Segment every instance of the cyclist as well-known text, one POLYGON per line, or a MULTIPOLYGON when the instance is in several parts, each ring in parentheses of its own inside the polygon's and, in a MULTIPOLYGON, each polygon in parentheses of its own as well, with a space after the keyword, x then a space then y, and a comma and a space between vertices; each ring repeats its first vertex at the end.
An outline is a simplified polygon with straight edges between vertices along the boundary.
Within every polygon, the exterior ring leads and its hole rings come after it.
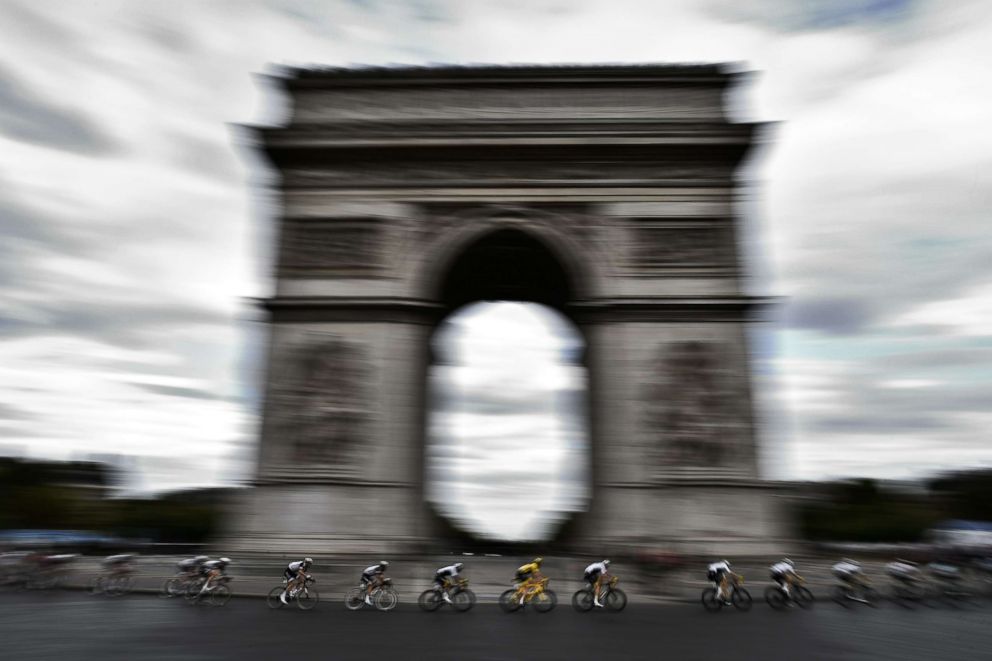
POLYGON ((286 598, 291 590, 300 586, 305 578, 307 572, 313 563, 313 560, 309 557, 305 557, 303 560, 290 562, 284 572, 284 576, 287 581, 286 587, 280 596, 280 601, 286 605, 286 598))
POLYGON ((211 584, 221 577, 226 575, 226 568, 231 562, 230 558, 222 557, 217 560, 207 561, 202 564, 200 571, 206 578, 200 591, 199 596, 212 589, 211 584))
POLYGON ((732 573, 730 564, 725 558, 723 560, 709 564, 707 571, 707 579, 713 582, 717 590, 716 598, 729 606, 728 596, 730 595, 725 596, 727 579, 732 573))
POLYGON ((442 595, 443 600, 448 603, 452 603, 445 587, 446 581, 455 582, 464 566, 463 563, 457 563, 441 568, 436 571, 434 578, 435 590, 442 595))
POLYGON ((916 587, 922 582, 923 577, 917 563, 902 559, 895 559, 897 560, 886 565, 886 572, 894 579, 904 586, 912 588, 916 587))
POLYGON ((204 555, 200 555, 184 559, 177 563, 177 568, 188 578, 192 578, 199 573, 199 571, 203 564, 209 560, 209 557, 204 555))
POLYGON ((599 600, 601 581, 608 573, 608 569, 610 562, 607 558, 599 562, 593 563, 586 567, 584 571, 584 581, 593 585, 594 593, 594 600, 593 602, 595 607, 605 607, 599 600))
POLYGON ((361 582, 366 591, 365 598, 366 605, 372 605, 370 596, 373 589, 382 585, 384 574, 389 565, 388 561, 382 560, 378 564, 367 567, 362 573, 361 582))
POLYGON ((790 559, 786 558, 770 566, 770 574, 772 579, 777 583, 788 598, 792 598, 790 591, 791 584, 796 575, 793 562, 790 559))
POLYGON ((543 557, 536 557, 531 562, 521 566, 517 569, 514 578, 515 584, 520 594, 520 604, 523 605, 526 592, 523 587, 541 580, 543 577, 540 571, 541 564, 543 563, 543 557))
POLYGON ((838 578, 846 589, 851 592, 865 585, 865 577, 860 565, 857 561, 846 558, 832 566, 831 570, 835 577, 838 578))

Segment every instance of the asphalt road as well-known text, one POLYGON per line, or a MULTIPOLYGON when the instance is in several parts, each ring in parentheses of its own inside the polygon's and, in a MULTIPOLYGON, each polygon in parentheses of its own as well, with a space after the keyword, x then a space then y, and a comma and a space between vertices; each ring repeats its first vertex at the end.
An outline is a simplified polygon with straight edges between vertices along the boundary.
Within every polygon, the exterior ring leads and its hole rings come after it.
POLYGON ((528 611, 505 615, 495 604, 480 604, 464 615, 447 609, 425 614, 411 604, 401 604, 394 612, 346 611, 338 598, 322 601, 314 611, 268 610, 261 599, 233 599, 224 607, 190 606, 182 600, 165 600, 145 594, 118 598, 94 597, 78 591, 0 592, 0 659, 200 660, 233 659, 458 659, 509 660, 638 659, 795 661, 828 659, 879 660, 992 660, 992 601, 966 610, 920 608, 912 611, 889 604, 875 610, 862 607, 846 610, 830 603, 819 603, 810 611, 775 612, 758 603, 747 613, 726 611, 711 615, 697 605, 640 605, 633 603, 622 613, 594 612, 580 615, 564 604, 546 615, 528 611))

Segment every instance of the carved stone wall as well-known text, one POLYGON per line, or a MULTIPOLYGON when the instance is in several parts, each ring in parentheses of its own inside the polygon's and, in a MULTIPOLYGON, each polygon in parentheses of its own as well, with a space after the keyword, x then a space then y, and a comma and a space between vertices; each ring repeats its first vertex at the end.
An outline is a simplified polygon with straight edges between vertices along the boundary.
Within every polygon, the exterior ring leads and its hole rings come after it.
POLYGON ((625 265, 628 273, 634 275, 657 275, 670 272, 718 275, 734 275, 735 255, 731 225, 726 220, 711 220, 689 219, 685 220, 631 219, 627 223, 628 236, 625 265))
POLYGON ((740 396, 728 358, 728 348, 717 342, 705 341, 683 341, 661 345, 652 368, 650 380, 645 386, 647 415, 644 422, 651 455, 658 470, 689 468, 732 468, 738 454, 746 412, 739 404, 740 396))
POLYGON ((335 218, 326 220, 304 219, 286 219, 283 224, 279 270, 279 275, 285 277, 317 277, 324 276, 347 277, 371 277, 382 274, 383 256, 381 221, 373 218, 335 218))
POLYGON ((296 97, 294 123, 444 119, 551 119, 559 121, 571 118, 592 119, 686 119, 723 121, 722 89, 711 86, 627 86, 605 92, 599 89, 580 87, 557 87, 552 94, 538 86, 511 90, 500 86, 469 89, 450 88, 426 90, 402 89, 378 89, 373 91, 353 89, 321 90, 301 90, 296 97))
POLYGON ((287 463, 277 470, 304 474, 315 471, 343 473, 354 469, 369 433, 368 358, 360 345, 329 334, 314 334, 288 352, 283 364, 274 366, 271 410, 276 414, 273 437, 285 446, 287 463))

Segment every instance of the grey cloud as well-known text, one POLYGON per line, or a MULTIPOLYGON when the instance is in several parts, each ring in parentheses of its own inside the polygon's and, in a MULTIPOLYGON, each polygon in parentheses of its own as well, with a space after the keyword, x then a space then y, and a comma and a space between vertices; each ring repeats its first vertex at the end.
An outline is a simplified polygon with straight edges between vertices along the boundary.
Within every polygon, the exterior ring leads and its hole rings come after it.
POLYGON ((38 416, 21 408, 0 402, 0 420, 17 421, 23 421, 36 420, 38 416))
POLYGON ((4 335, 8 338, 17 337, 67 335, 84 337, 108 344, 132 348, 148 349, 157 346, 165 334, 171 331, 200 326, 229 325, 232 321, 221 311, 188 305, 163 303, 137 304, 98 300, 78 300, 60 301, 36 305, 34 311, 43 315, 44 322, 0 316, 0 324, 5 330, 4 335))
POLYGON ((915 0, 760 0, 743 3, 726 0, 711 0, 706 6, 708 13, 720 19, 759 24, 774 30, 783 32, 831 29, 854 25, 884 25, 890 28, 893 24, 914 18, 916 10, 921 3, 915 0))
POLYGON ((175 397, 210 400, 227 400, 228 398, 207 389, 173 386, 159 384, 137 383, 132 382, 130 385, 152 393, 175 397))
POLYGON ((71 151, 94 155, 105 155, 116 150, 117 144, 108 134, 83 114, 60 104, 43 99, 22 84, 8 69, 0 68, 0 131, 15 140, 71 151))
POLYGON ((810 329, 833 334, 847 334, 857 332, 871 323, 879 314, 878 306, 867 300, 860 300, 856 298, 848 298, 836 296, 806 298, 798 295, 794 301, 788 304, 784 313, 784 322, 791 327, 801 329, 810 329))

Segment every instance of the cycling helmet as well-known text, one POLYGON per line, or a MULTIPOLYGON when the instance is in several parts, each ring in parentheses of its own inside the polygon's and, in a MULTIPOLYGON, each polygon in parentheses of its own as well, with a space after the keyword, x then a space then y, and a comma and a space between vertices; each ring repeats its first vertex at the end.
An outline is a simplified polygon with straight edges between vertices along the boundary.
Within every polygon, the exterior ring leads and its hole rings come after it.
POLYGON ((389 566, 389 562, 383 560, 378 563, 379 566, 385 568, 389 566))
POLYGON ((543 557, 537 557, 532 560, 533 564, 540 565, 543 563, 543 557))
POLYGON ((794 568, 794 564, 792 560, 788 558, 783 558, 782 562, 794 568))
POLYGON ((226 557, 222 557, 218 559, 218 562, 222 565, 227 565, 231 563, 230 559, 226 557))
POLYGON ((303 561, 303 564, 308 567, 312 565, 313 564, 313 560, 309 557, 305 557, 303 561))
POLYGON ((721 562, 725 564, 729 567, 730 566, 730 562, 726 559, 722 559, 721 562))
POLYGON ((856 566, 860 566, 858 562, 852 559, 847 558, 843 558, 845 559, 842 559, 842 562, 850 564, 856 566))
POLYGON ((464 564, 460 562, 454 564, 454 566, 457 571, 461 571, 464 566, 464 564))
POLYGON ((201 564, 209 560, 209 556, 202 555, 198 555, 193 558, 192 559, 194 563, 201 564))
POLYGON ((602 563, 605 567, 609 567, 610 563, 610 560, 606 559, 605 558, 602 562, 602 563))

